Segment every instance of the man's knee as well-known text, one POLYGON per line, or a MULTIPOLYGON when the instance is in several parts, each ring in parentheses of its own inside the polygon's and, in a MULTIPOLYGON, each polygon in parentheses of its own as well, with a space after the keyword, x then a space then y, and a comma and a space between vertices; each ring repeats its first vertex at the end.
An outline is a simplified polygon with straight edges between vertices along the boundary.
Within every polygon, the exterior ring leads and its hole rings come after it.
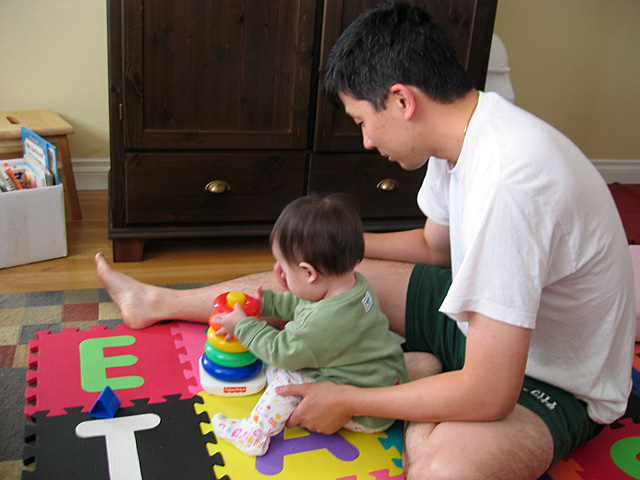
POLYGON ((436 356, 430 353, 422 352, 407 352, 404 355, 409 381, 411 381, 435 375, 442 372, 442 365, 436 356))
POLYGON ((481 480, 487 480, 482 473, 478 477, 479 471, 469 467, 466 463, 455 459, 456 455, 450 449, 446 450, 429 444, 427 439, 423 439, 421 443, 416 437, 416 442, 407 442, 406 438, 403 450, 403 467, 406 480, 472 480, 476 479, 481 480))
POLYGON ((409 423, 405 431, 405 440, 403 450, 403 458, 406 480, 439 479, 472 480, 476 479, 509 480, 538 478, 548 467, 553 455, 553 442, 546 426, 535 414, 518 405, 512 415, 503 421, 495 422, 447 422, 439 424, 425 423, 409 423))
POLYGON ((446 462, 442 461, 442 457, 435 452, 427 453, 414 450, 410 448, 405 448, 403 455, 403 467, 406 480, 435 480, 454 479, 459 480, 466 477, 460 477, 458 472, 452 471, 452 466, 446 462))
POLYGON ((429 441, 429 437, 437 424, 425 423, 415 423, 411 422, 406 425, 403 449, 403 467, 406 480, 409 480, 452 478, 447 476, 446 469, 439 460, 438 448, 429 441))

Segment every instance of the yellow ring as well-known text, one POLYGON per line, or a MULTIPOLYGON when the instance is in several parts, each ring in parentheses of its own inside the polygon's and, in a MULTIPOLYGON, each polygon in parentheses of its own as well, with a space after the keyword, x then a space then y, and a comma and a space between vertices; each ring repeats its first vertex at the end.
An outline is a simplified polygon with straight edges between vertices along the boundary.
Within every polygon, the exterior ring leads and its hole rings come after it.
POLYGON ((219 350, 226 352, 233 353, 239 353, 248 351, 248 349, 241 344, 238 340, 226 341, 223 336, 217 336, 215 331, 210 327, 207 331, 207 340, 211 345, 219 350))

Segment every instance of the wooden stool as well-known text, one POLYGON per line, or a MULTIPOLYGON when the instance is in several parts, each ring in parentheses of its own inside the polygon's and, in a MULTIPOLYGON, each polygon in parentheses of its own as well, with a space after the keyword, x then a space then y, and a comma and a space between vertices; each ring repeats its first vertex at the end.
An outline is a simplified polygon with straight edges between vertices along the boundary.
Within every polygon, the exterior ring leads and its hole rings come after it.
POLYGON ((58 168, 63 180, 66 199, 71 208, 72 218, 79 221, 82 217, 68 143, 67 135, 74 133, 74 128, 57 114, 50 110, 27 110, 23 111, 0 111, 0 159, 15 158, 15 152, 22 152, 21 127, 25 126, 48 141, 56 147, 59 163, 58 168))

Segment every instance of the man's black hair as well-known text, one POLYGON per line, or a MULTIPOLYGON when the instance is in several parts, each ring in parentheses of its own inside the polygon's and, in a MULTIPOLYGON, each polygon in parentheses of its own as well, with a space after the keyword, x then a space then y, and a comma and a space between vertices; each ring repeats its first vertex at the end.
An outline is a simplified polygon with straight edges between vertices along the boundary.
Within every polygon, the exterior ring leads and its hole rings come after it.
POLYGON ((387 2, 361 14, 342 34, 332 50, 323 73, 322 88, 333 103, 342 106, 338 94, 343 93, 356 99, 369 101, 378 112, 384 109, 389 88, 396 83, 414 86, 420 89, 432 100, 442 103, 450 103, 466 94, 473 86, 472 81, 458 60, 454 48, 442 30, 426 12, 418 7, 398 2, 387 2))

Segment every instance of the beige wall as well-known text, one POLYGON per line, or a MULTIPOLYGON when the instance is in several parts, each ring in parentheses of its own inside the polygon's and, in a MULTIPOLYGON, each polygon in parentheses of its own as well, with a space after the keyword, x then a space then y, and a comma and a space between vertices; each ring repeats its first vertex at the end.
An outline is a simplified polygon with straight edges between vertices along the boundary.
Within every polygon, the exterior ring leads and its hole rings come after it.
MULTIPOLYGON (((499 0, 495 31, 507 45, 517 103, 556 126, 571 138, 593 159, 640 159, 640 41, 640 0, 499 0)), ((106 0, 0 0, 0 110, 13 110, 49 108, 58 112, 75 127, 76 132, 70 139, 73 158, 109 158, 106 14, 106 0)))
POLYGON ((0 110, 52 109, 75 127, 76 132, 69 137, 72 158, 109 158, 109 151, 106 0, 0 0, 0 110))
POLYGON ((507 46, 517 104, 556 126, 573 140, 591 159, 640 159, 640 0, 498 0, 498 11, 494 30, 507 46))

